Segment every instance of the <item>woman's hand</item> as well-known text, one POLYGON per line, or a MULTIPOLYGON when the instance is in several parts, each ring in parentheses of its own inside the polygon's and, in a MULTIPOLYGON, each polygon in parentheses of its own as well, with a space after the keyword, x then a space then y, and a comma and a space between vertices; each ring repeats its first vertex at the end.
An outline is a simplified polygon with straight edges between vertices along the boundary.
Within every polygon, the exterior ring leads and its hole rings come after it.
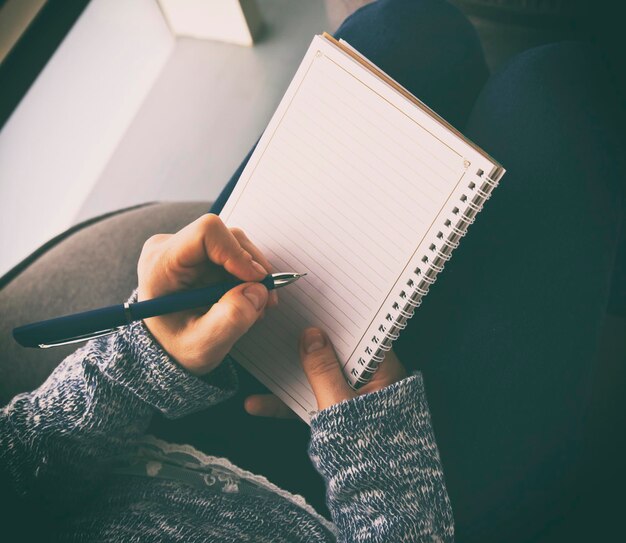
MULTIPOLYGON (((229 274, 245 281, 260 281, 272 270, 268 261, 240 229, 227 227, 217 215, 207 213, 175 234, 156 234, 145 242, 138 263, 138 302, 182 290, 207 286, 227 279, 229 274)), ((247 283, 232 289, 211 307, 189 310, 143 320, 148 329, 165 350, 185 368, 196 375, 208 373, 221 362, 237 340, 251 327, 262 314, 266 305, 275 305, 278 301, 274 290, 270 295, 264 285, 247 283)))
MULTIPOLYGON (((300 342, 300 355, 304 371, 316 397, 319 411, 342 401, 350 399, 362 394, 377 391, 406 377, 406 372, 393 351, 389 351, 380 367, 369 382, 357 391, 353 390, 345 380, 334 350, 326 334, 317 328, 308 328, 303 332, 300 342)), ((252 395, 245 400, 245 410, 252 415, 282 418, 292 418, 296 415, 280 400, 275 395, 252 395)))

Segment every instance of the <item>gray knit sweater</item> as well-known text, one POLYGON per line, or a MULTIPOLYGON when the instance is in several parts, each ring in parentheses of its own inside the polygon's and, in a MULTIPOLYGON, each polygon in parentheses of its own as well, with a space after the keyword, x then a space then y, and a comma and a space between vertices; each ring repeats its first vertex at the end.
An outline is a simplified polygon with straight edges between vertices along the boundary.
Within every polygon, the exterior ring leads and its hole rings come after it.
POLYGON ((37 391, 16 396, 0 413, 0 494, 5 501, 0 511, 11 512, 3 522, 11 521, 23 536, 38 527, 48 540, 77 541, 287 541, 291 542, 352 541, 356 542, 445 541, 453 540, 453 519, 420 374, 415 375, 382 390, 340 403, 312 416, 309 458, 325 481, 332 524, 314 511, 302 498, 283 491, 263 478, 239 469, 223 459, 207 456, 187 446, 170 445, 144 434, 155 411, 173 419, 215 404, 233 395, 238 379, 228 360, 206 378, 196 378, 176 363, 154 340, 141 320, 110 337, 94 339, 65 359, 37 391))

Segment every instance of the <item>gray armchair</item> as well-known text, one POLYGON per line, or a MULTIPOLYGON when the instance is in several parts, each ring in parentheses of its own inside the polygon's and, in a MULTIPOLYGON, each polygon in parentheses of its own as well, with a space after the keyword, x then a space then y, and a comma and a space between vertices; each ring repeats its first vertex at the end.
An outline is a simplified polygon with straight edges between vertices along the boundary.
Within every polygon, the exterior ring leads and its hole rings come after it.
POLYGON ((173 233, 209 210, 210 202, 179 202, 173 203, 150 203, 117 211, 76 225, 40 248, 0 279, 0 305, 3 317, 0 323, 0 347, 4 363, 0 364, 0 404, 3 405, 17 393, 31 390, 41 384, 56 365, 66 356, 76 349, 78 345, 69 345, 52 349, 30 349, 21 347, 12 339, 12 328, 25 323, 123 302, 137 285, 136 266, 143 244, 147 238, 156 233, 173 233))

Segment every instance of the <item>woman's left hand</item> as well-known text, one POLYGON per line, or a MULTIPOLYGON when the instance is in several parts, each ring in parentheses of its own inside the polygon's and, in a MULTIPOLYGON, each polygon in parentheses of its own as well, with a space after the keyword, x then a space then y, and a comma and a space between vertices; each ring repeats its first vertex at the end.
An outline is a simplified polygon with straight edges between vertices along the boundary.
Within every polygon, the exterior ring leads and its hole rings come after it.
MULTIPOLYGON (((207 213, 175 234, 156 234, 145 242, 138 263, 138 302, 182 290, 207 286, 227 279, 229 274, 245 281, 260 281, 272 270, 269 262, 240 229, 227 227, 217 215, 207 213)), ((245 283, 229 291, 213 306, 144 319, 146 326, 163 348, 185 368, 196 375, 208 373, 221 362, 237 340, 262 316, 266 305, 275 305, 278 301, 274 290, 270 295, 264 285, 256 283, 245 283)))
MULTIPOLYGON (((345 379, 334 349, 327 335, 322 330, 315 328, 307 328, 302 334, 300 340, 300 357, 303 368, 312 390, 316 398, 318 410, 322 410, 343 401, 352 399, 358 396, 382 389, 406 377, 406 370, 392 350, 387 352, 383 361, 378 369, 369 382, 356 391, 352 389, 345 379)), ((296 418, 295 414, 289 407, 273 394, 250 395, 245 401, 244 408, 250 415, 278 418, 296 418)))

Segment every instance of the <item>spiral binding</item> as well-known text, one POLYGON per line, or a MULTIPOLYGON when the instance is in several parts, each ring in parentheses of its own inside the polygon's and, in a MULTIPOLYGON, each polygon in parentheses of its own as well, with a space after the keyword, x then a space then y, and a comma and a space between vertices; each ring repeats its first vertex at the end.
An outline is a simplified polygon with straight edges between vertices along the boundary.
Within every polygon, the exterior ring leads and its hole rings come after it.
MULTIPOLYGON (((386 352, 390 350, 393 342, 399 337, 400 331, 406 327, 409 319, 413 316, 415 309, 421 305, 423 297, 428 293, 430 287, 436 280, 437 276, 444 268, 445 263, 450 259, 452 253, 459 245, 460 239, 466 234, 469 227, 474 221, 476 216, 483 208, 484 203, 490 198, 492 192, 498 185, 503 169, 495 168, 491 173, 492 177, 485 175, 481 169, 475 173, 481 183, 478 187, 473 180, 466 188, 474 194, 469 201, 467 195, 463 194, 459 201, 466 207, 455 225, 450 217, 443 223, 449 231, 447 236, 442 232, 437 233, 437 238, 443 240, 438 248, 433 242, 428 249, 436 254, 432 260, 427 256, 422 257, 422 264, 414 270, 415 278, 409 279, 405 288, 399 292, 398 299, 392 306, 398 316, 394 318, 390 312, 386 317, 386 321, 391 323, 388 328, 383 323, 379 326, 377 334, 372 337, 370 345, 366 346, 365 353, 371 357, 367 362, 360 356, 358 363, 361 367, 361 374, 353 367, 352 376, 357 378, 352 387, 358 389, 369 381, 384 358, 386 352), (379 339, 378 333, 385 335, 379 339)), ((452 214, 456 217, 459 213, 459 207, 453 207, 452 214)))

